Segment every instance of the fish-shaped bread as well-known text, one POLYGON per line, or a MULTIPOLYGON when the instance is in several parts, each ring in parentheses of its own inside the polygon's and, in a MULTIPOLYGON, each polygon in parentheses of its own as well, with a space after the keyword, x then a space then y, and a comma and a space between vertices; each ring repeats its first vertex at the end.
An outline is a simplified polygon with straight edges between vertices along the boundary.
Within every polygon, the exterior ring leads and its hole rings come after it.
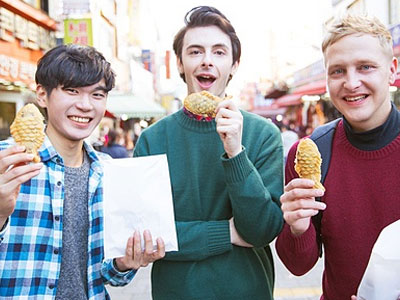
POLYGON ((224 99, 214 95, 207 91, 200 91, 202 92, 193 93, 187 96, 184 100, 184 105, 186 109, 192 113, 206 117, 210 117, 215 118, 216 114, 215 110, 219 102, 220 102, 224 99))
POLYGON ((10 127, 10 131, 12 136, 18 145, 25 145, 26 152, 35 155, 33 161, 36 162, 40 162, 40 158, 38 153, 38 149, 40 148, 44 141, 45 136, 44 129, 44 118, 40 111, 35 105, 30 103, 21 108, 18 112, 13 122, 10 127))
POLYGON ((315 184, 313 188, 325 190, 324 186, 321 183, 321 165, 322 161, 320 153, 316 144, 309 138, 305 138, 300 141, 297 147, 295 162, 295 170, 301 178, 305 178, 313 180, 315 184))

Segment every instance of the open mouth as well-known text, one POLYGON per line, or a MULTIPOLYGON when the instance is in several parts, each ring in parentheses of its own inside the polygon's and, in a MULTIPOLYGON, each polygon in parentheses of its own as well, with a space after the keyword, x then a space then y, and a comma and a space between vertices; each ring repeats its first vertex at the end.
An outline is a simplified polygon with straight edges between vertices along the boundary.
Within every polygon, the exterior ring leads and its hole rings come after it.
POLYGON ((217 78, 211 75, 198 75, 200 76, 196 76, 197 80, 203 85, 209 86, 212 85, 212 84, 216 79, 217 78))
POLYGON ((344 97, 343 99, 348 102, 356 102, 364 100, 369 96, 367 95, 361 95, 363 96, 348 97, 344 97))
POLYGON ((88 123, 93 119, 86 117, 70 116, 69 119, 75 122, 82 123, 88 123))

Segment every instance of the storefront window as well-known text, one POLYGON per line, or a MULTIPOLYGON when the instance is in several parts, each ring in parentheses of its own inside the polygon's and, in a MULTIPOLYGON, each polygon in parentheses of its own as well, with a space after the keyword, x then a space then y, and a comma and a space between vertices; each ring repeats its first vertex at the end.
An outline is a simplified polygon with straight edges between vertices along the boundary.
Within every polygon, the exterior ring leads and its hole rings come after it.
POLYGON ((15 103, 7 102, 0 102, 0 140, 2 140, 7 139, 10 135, 10 133, 9 128, 16 114, 16 105, 15 103))

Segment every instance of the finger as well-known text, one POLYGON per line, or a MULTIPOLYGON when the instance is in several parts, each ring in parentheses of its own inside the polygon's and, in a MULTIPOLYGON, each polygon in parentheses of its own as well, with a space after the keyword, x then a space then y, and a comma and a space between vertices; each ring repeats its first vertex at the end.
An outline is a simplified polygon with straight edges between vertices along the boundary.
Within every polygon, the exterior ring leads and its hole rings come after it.
POLYGON ((281 208, 283 212, 287 212, 294 211, 301 209, 303 209, 324 210, 326 208, 326 204, 322 202, 318 201, 317 200, 316 202, 314 198, 310 199, 300 199, 295 201, 287 202, 282 203, 281 208))
POLYGON ((288 191, 297 188, 312 188, 314 185, 315 184, 313 180, 301 178, 296 178, 292 180, 285 186, 284 191, 288 191))
POLYGON ((140 263, 142 256, 141 238, 139 232, 137 231, 134 232, 133 241, 134 245, 133 250, 133 254, 134 268, 136 269, 140 267, 140 263))
POLYGON ((231 111, 235 111, 239 112, 239 110, 236 104, 235 103, 232 98, 227 98, 220 102, 219 102, 216 109, 217 113, 222 108, 223 108, 227 109, 231 111))
POLYGON ((2 188, 1 189, 0 194, 4 194, 5 192, 2 191, 14 192, 21 184, 26 182, 28 181, 39 174, 40 172, 40 170, 34 170, 36 171, 29 172, 22 175, 18 177, 16 177, 12 180, 2 184, 2 188))
POLYGON ((43 167, 43 163, 39 163, 35 164, 32 164, 19 166, 11 169, 5 173, 0 175, 1 176, 0 183, 4 183, 2 184, 9 182, 13 180, 17 180, 18 184, 19 184, 23 183, 31 178, 32 177, 28 176, 29 178, 24 181, 21 181, 25 179, 24 175, 34 172, 35 173, 39 173, 41 168, 43 167))
POLYGON ((9 166, 14 166, 21 165, 29 163, 33 161, 34 156, 33 154, 21 153, 15 153, 17 154, 6 155, 8 156, 3 156, 0 160, 0 173, 4 173, 11 167, 9 166))
POLYGON ((133 236, 129 237, 127 241, 125 253, 126 253, 126 257, 130 259, 132 259, 133 253, 133 237, 131 237, 133 236))
POLYGON ((318 214, 319 211, 318 210, 308 209, 302 209, 300 210, 293 211, 291 212, 287 212, 283 213, 284 220, 290 225, 297 221, 301 219, 304 219, 312 217, 318 214))
POLYGON ((0 152, 0 159, 14 154, 21 153, 25 151, 25 146, 18 145, 14 145, 14 146, 8 148, 1 151, 0 152))
POLYGON ((218 110, 216 110, 216 118, 215 116, 216 121, 217 121, 222 118, 243 120, 243 118, 242 114, 238 111, 230 110, 226 108, 223 107, 218 110))
POLYGON ((286 191, 285 191, 280 198, 281 203, 290 202, 302 199, 306 199, 318 197, 322 197, 324 195, 324 191, 320 190, 321 189, 305 188, 297 188, 286 191))
POLYGON ((220 119, 216 119, 216 122, 217 126, 228 126, 234 124, 242 125, 242 121, 238 119, 229 118, 231 119, 225 118, 218 118, 220 119))
POLYGON ((151 234, 149 230, 145 230, 143 234, 144 238, 145 246, 145 251, 144 249, 145 254, 149 256, 154 252, 153 247, 153 243, 151 234))
POLYGON ((157 241, 157 252, 154 253, 154 260, 157 260, 163 258, 165 255, 165 246, 164 242, 162 238, 157 238, 156 243, 157 241))
POLYGON ((239 125, 237 124, 230 124, 232 125, 218 126, 217 125, 216 131, 221 134, 236 133, 240 133, 240 129, 241 129, 239 125))

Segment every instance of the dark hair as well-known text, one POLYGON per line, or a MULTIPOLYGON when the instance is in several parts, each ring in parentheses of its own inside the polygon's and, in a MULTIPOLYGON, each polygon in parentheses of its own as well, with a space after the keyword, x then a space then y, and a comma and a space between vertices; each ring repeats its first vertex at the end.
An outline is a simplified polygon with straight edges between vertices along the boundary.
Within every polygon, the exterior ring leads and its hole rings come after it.
MULTIPOLYGON (((213 7, 207 6, 199 6, 194 8, 187 12, 184 19, 185 25, 176 35, 174 39, 173 46, 174 51, 180 61, 182 61, 182 55, 183 43, 184 37, 188 29, 199 27, 212 26, 216 26, 229 36, 232 46, 232 50, 233 64, 240 61, 241 51, 241 44, 239 39, 236 33, 234 28, 228 19, 217 9, 213 7)), ((180 74, 180 75, 185 82, 184 74, 180 74)))
POLYGON ((108 133, 108 139, 109 137, 108 144, 108 145, 115 144, 118 136, 119 136, 118 132, 116 130, 110 129, 108 133))
POLYGON ((106 61, 103 55, 94 48, 89 46, 69 44, 57 46, 48 51, 39 61, 35 77, 36 83, 42 85, 50 96, 52 90, 60 85, 65 88, 90 86, 97 83, 103 79, 105 82, 106 92, 110 91, 115 86, 115 74, 111 68, 110 63, 106 61))

